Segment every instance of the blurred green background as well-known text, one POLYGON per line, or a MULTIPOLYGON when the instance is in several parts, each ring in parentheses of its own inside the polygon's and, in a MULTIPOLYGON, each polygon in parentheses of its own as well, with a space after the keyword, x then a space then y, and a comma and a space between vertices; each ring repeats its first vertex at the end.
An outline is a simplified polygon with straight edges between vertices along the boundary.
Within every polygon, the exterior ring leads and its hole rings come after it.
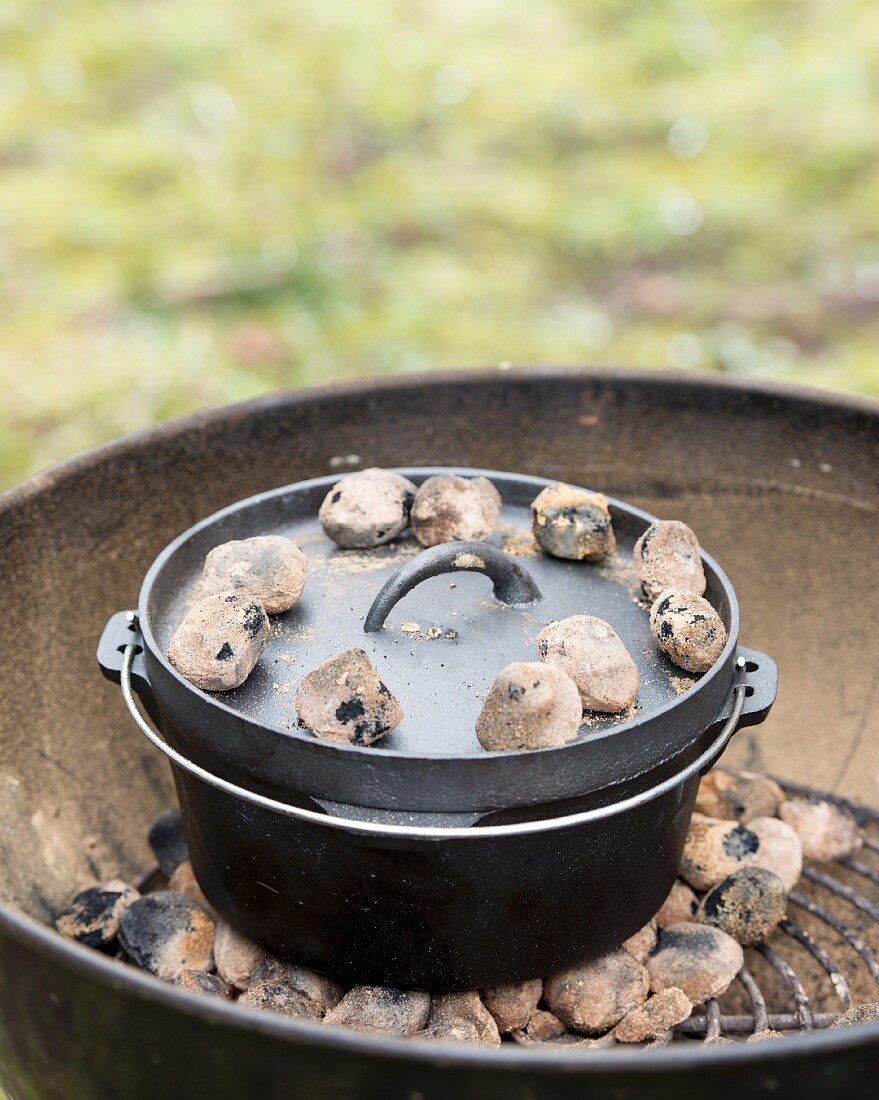
POLYGON ((103 439, 195 407, 244 398, 272 388, 360 375, 504 361, 618 363, 725 370, 879 394, 879 6, 875 0, 588 0, 367 0, 248 0, 0 0, 0 485, 103 439))

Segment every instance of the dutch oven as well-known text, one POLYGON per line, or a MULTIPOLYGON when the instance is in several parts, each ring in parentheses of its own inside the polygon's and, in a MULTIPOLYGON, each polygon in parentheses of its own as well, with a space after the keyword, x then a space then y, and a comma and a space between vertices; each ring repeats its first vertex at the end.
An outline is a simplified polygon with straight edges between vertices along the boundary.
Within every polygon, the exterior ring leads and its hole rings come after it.
MULTIPOLYGON (((323 535, 315 517, 335 478, 324 477, 260 494, 213 515, 181 534, 159 555, 145 577, 136 614, 114 614, 100 642, 99 661, 108 677, 132 683, 168 741, 150 737, 171 758, 195 873, 213 907, 251 939, 345 980, 400 988, 473 989, 549 974, 617 946, 655 914, 675 879, 700 774, 714 762, 737 727, 762 721, 775 698, 776 666, 767 656, 739 646, 739 610, 733 586, 715 561, 705 553, 706 594, 728 628, 727 644, 711 671, 692 681, 656 649, 638 593, 630 551, 654 517, 614 499, 609 502, 619 549, 609 563, 583 564, 541 555, 513 558, 494 543, 450 543, 421 551, 413 537, 366 553, 340 550, 323 535), (535 636, 547 623, 578 613, 597 615, 614 625, 638 666, 640 684, 636 716, 594 716, 570 744, 536 751, 484 752, 475 739, 474 724, 483 696, 503 664, 537 658, 535 636), (269 647, 243 686, 220 694, 198 690, 178 673, 163 654, 198 585, 205 554, 219 544, 260 534, 282 535, 300 542, 309 558, 309 581, 296 608, 275 619, 269 647), (403 704, 407 716, 396 730, 372 748, 326 741, 298 729, 286 683, 354 644, 363 646, 403 704)), ((550 481, 496 471, 409 468, 398 471, 417 484, 438 472, 488 477, 502 495, 499 531, 528 534, 531 502, 550 481)))

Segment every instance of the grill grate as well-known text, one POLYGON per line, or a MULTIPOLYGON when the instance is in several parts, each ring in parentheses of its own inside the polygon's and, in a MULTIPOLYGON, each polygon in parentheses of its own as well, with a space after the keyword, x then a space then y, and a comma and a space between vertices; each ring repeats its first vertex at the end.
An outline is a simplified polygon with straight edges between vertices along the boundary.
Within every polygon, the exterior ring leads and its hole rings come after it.
MULTIPOLYGON (((687 1020, 641 1049, 652 1049, 674 1043, 679 1046, 741 1041, 751 1038, 787 1038, 832 1027, 842 1013, 879 998, 879 812, 797 783, 776 780, 790 796, 816 797, 848 808, 863 831, 864 845, 859 858, 850 857, 816 867, 806 865, 796 889, 789 894, 788 914, 765 943, 745 950, 745 963, 733 984, 719 1000, 711 1000, 687 1020)), ((618 1043, 611 1032, 597 1041, 565 1035, 558 1043, 603 1049, 632 1050, 634 1045, 618 1043)), ((534 1043, 520 1034, 513 1033, 516 1042, 534 1043)))
POLYGON ((789 794, 820 797, 849 808, 864 831, 865 841, 861 855, 875 862, 851 857, 818 867, 805 867, 798 888, 789 894, 789 913, 768 942, 746 952, 746 964, 729 992, 677 1027, 662 1041, 728 1038, 739 1039, 768 1031, 792 1034, 829 1028, 846 1009, 879 998, 879 840, 879 812, 801 785, 779 780, 789 794), (762 959, 760 977, 753 970, 762 959))

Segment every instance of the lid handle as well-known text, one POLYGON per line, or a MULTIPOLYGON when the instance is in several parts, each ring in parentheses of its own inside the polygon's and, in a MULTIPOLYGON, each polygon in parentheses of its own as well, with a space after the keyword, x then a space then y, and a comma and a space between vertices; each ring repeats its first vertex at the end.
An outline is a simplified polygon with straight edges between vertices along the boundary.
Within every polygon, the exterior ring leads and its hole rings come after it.
POLYGON ((371 633, 380 631, 388 615, 397 602, 420 583, 429 578, 457 571, 479 572, 492 579, 494 595, 502 603, 516 607, 526 606, 540 600, 541 594, 531 575, 510 556, 496 547, 484 542, 470 541, 444 543, 427 549, 401 565, 388 579, 377 595, 364 621, 364 632, 371 633))

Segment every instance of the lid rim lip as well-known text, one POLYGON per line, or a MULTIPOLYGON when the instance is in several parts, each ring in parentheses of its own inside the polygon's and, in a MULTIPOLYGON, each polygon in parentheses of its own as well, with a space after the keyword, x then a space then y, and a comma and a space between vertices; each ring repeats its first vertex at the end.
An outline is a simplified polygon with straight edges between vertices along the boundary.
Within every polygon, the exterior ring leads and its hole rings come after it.
MULTIPOLYGON (((578 740, 547 748, 504 752, 439 753, 421 754, 321 740, 299 730, 258 722, 213 696, 194 687, 174 669, 159 647, 152 629, 150 602, 154 584, 168 561, 185 542, 201 531, 228 516, 290 492, 329 488, 346 475, 332 474, 284 485, 240 500, 201 519, 182 532, 158 554, 145 575, 138 601, 138 613, 147 661, 172 690, 176 687, 200 713, 196 723, 234 721, 283 740, 292 750, 299 749, 310 757, 316 754, 340 764, 358 757, 378 768, 395 764, 406 769, 411 761, 435 768, 469 767, 473 771, 489 772, 501 762, 521 762, 552 759, 552 754, 567 753, 625 734, 676 718, 686 717, 690 726, 689 743, 700 736, 721 710, 727 693, 735 651, 739 640, 739 610, 736 594, 723 568, 703 549, 701 558, 724 592, 730 608, 727 641, 717 662, 686 692, 626 722, 608 726, 587 741, 578 740), (714 713, 706 713, 705 696, 715 697, 714 713), (718 698, 718 681, 727 681, 722 687, 718 698)), ((396 472, 421 480, 437 474, 455 474, 466 477, 483 476, 495 481, 530 486, 537 491, 559 480, 524 474, 455 466, 451 467, 391 467, 396 472)), ((607 495, 608 506, 650 524, 658 517, 625 502, 607 495)), ((323 792, 314 796, 352 802, 337 793, 323 792)), ((486 808, 497 809, 509 806, 508 802, 486 808)), ((157 697, 159 707, 165 709, 162 697, 157 697)))

